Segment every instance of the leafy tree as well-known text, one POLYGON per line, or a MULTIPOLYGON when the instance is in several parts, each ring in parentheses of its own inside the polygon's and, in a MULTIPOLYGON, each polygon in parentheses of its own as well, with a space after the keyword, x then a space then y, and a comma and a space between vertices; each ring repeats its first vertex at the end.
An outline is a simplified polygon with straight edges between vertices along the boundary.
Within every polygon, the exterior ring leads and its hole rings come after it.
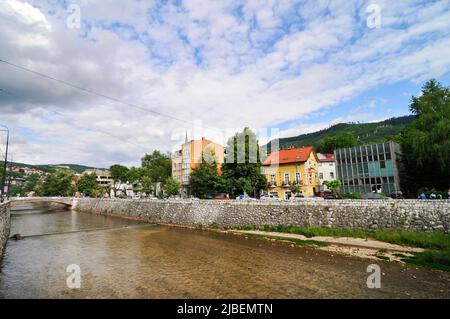
POLYGON ((153 188, 153 183, 150 178, 151 177, 145 176, 141 176, 140 182, 141 190, 144 193, 148 195, 153 193, 154 189, 153 188))
POLYGON ((180 183, 171 177, 169 177, 166 181, 164 185, 163 190, 165 195, 170 196, 178 195, 180 191, 180 183))
POLYGON ((355 146, 357 141, 353 134, 352 134, 348 132, 343 132, 335 136, 329 136, 322 139, 318 144, 317 151, 321 153, 333 153, 335 149, 351 147, 355 146))
POLYGON ((241 194, 245 192, 249 194, 257 194, 260 190, 265 189, 267 182, 265 176, 261 174, 261 165, 260 150, 256 134, 246 127, 242 132, 237 133, 228 140, 225 152, 225 163, 222 168, 223 173, 222 175, 226 181, 230 193, 234 196, 241 194))
POLYGON ((202 161, 199 166, 192 171, 190 181, 189 180, 190 192, 195 196, 202 198, 213 197, 225 191, 225 181, 222 176, 219 175, 218 170, 218 166, 216 162, 210 162, 202 161))
POLYGON ((131 183, 135 183, 140 181, 144 171, 140 168, 132 167, 128 170, 127 177, 127 181, 129 181, 131 183))
POLYGON ((334 194, 339 194, 341 183, 341 181, 339 180, 332 180, 330 181, 324 181, 323 184, 329 188, 334 194))
POLYGON ((450 89, 441 85, 440 83, 433 79, 425 83, 422 89, 422 93, 420 97, 412 97, 410 104, 410 110, 416 116, 412 123, 406 126, 402 132, 400 141, 402 151, 400 172, 401 176, 402 189, 411 196, 416 196, 418 189, 422 188, 447 190, 450 186, 450 89))
POLYGON ((40 190, 41 196, 73 196, 74 192, 73 182, 74 178, 74 174, 71 170, 63 169, 58 169, 53 173, 49 174, 45 180, 42 185, 42 189, 40 190))
POLYGON ((300 193, 301 191, 301 190, 300 186, 293 184, 289 186, 289 188, 292 193, 295 194, 300 193))
POLYGON ((78 191, 86 196, 93 197, 97 196, 99 190, 99 186, 97 182, 97 179, 95 174, 85 174, 79 179, 77 183, 77 187, 78 191))
POLYGON ((114 193, 114 196, 117 196, 117 191, 119 190, 120 184, 124 183, 128 181, 128 176, 129 170, 127 167, 117 164, 116 164, 110 167, 110 169, 111 178, 114 180, 111 187, 114 193))
POLYGON ((143 176, 148 176, 154 185, 153 189, 155 196, 157 189, 157 183, 163 183, 171 176, 172 172, 172 165, 170 156, 155 150, 152 154, 146 154, 142 159, 142 168, 144 169, 143 176))

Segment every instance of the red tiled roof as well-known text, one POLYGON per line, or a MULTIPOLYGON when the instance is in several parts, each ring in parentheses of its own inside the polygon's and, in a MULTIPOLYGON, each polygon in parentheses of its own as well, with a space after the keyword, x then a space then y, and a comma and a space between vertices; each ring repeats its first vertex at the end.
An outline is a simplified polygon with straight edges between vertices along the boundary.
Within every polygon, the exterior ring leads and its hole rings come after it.
POLYGON ((264 167, 265 166, 276 164, 282 164, 302 162, 306 162, 309 158, 310 154, 313 150, 313 147, 309 146, 308 147, 298 148, 291 149, 272 152, 266 159, 263 163, 264 167))
POLYGON ((334 162, 335 158, 335 157, 333 153, 325 154, 321 153, 317 153, 318 158, 320 162, 334 162))

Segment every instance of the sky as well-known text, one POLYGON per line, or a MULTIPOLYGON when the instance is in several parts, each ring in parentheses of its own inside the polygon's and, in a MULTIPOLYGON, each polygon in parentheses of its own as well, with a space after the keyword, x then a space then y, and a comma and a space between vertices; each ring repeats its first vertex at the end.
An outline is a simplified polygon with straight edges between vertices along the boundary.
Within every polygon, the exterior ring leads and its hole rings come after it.
POLYGON ((446 86, 450 86, 450 1, 326 0, 307 1, 269 0, 204 0, 137 0, 133 1, 95 0, 0 0, 0 59, 84 89, 79 89, 0 62, 0 124, 7 125, 11 132, 11 152, 14 161, 35 164, 77 163, 98 167, 108 167, 113 164, 139 165, 141 156, 156 149, 166 152, 178 149, 188 133, 189 138, 205 137, 222 144, 236 131, 251 126, 259 135, 262 143, 273 137, 293 136, 322 129, 341 122, 369 122, 409 114, 408 104, 412 96, 418 96, 425 81, 433 77, 446 86))

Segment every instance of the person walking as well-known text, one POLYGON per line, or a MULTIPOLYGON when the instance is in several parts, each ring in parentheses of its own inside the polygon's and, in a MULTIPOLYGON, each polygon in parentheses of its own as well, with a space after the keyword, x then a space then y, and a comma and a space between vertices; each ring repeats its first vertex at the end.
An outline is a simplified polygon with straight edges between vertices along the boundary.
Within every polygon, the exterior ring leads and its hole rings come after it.
POLYGON ((419 196, 419 199, 424 200, 428 198, 426 196, 425 193, 422 192, 419 196))

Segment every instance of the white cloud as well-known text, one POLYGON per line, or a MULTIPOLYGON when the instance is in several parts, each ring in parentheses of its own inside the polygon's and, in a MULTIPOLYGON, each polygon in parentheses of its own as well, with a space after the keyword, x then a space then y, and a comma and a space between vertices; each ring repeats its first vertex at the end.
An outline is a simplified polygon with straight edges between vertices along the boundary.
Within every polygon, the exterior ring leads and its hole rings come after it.
MULTIPOLYGON (((34 6, 19 0, 7 0, 0 3, 0 19, 6 20, 0 31, 0 57, 32 69, 104 94, 191 122, 201 119, 204 125, 225 129, 245 126, 270 127, 327 110, 375 86, 405 80, 422 81, 430 77, 443 75, 450 70, 450 31, 446 26, 450 12, 441 1, 431 4, 378 1, 382 7, 382 29, 370 29, 365 26, 365 1, 317 1, 302 3, 283 1, 247 1, 238 6, 235 1, 183 1, 182 9, 172 4, 162 5, 157 1, 137 1, 122 3, 110 0, 101 2, 89 0, 79 1, 84 29, 68 29, 65 23, 67 15, 64 7, 52 6, 50 2, 30 1, 34 6)), ((18 160, 36 162, 76 162, 106 166, 118 161, 136 165, 143 152, 155 149, 173 150, 191 126, 119 103, 96 97, 0 64, 0 87, 19 95, 22 99, 0 96, 1 121, 15 127, 16 141, 28 141, 12 148, 18 160), (178 140, 171 140, 172 136, 179 136, 178 140)), ((283 136, 294 135, 325 127, 335 122, 322 122, 316 124, 304 123, 281 132, 283 136)))

